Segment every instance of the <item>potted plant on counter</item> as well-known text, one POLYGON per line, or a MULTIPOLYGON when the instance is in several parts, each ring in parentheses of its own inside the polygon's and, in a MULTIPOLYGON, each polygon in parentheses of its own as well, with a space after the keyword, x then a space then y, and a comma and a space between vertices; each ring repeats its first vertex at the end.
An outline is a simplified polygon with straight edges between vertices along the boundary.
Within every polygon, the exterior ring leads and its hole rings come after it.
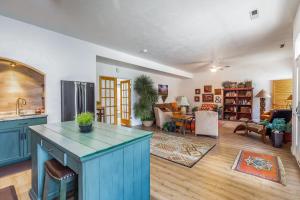
POLYGON ((145 75, 140 75, 142 76, 137 77, 134 82, 134 89, 138 97, 136 102, 134 105, 134 113, 136 117, 141 119, 143 125, 147 127, 152 126, 154 118, 153 109, 153 104, 157 103, 158 97, 157 91, 153 86, 153 82, 151 78, 145 75))
POLYGON ((94 118, 92 113, 87 112, 83 113, 82 113, 78 115, 77 114, 76 121, 78 123, 79 127, 81 133, 87 133, 91 131, 92 130, 93 122, 94 118))
POLYGON ((272 123, 268 123, 270 124, 268 126, 266 126, 272 130, 271 137, 273 145, 273 146, 278 148, 282 146, 283 141, 283 137, 284 133, 286 130, 286 123, 284 119, 280 118, 275 118, 272 123))

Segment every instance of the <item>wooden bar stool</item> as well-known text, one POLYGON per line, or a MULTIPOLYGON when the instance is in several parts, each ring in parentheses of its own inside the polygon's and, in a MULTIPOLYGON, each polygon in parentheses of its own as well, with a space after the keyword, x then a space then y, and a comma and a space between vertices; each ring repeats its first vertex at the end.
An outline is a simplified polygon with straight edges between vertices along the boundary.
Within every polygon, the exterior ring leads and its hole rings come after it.
POLYGON ((43 200, 47 200, 48 192, 48 184, 51 177, 55 182, 59 183, 59 199, 62 200, 66 200, 67 194, 67 184, 72 181, 75 180, 74 186, 76 187, 74 188, 75 194, 74 199, 77 199, 77 177, 76 173, 69 168, 62 165, 57 161, 54 159, 45 162, 45 176, 44 181, 43 196, 43 200))

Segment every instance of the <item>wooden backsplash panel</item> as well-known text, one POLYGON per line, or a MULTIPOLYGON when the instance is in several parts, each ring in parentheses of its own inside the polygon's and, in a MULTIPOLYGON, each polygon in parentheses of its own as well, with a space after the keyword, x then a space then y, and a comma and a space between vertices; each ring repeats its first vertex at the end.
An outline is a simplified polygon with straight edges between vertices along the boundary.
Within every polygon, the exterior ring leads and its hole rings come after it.
POLYGON ((0 64, 0 112, 15 111, 16 103, 16 99, 20 97, 25 99, 27 101, 27 105, 21 107, 26 110, 34 110, 40 108, 44 108, 43 102, 44 92, 44 76, 33 70, 29 68, 22 66, 18 66, 14 68, 4 64, 0 64))

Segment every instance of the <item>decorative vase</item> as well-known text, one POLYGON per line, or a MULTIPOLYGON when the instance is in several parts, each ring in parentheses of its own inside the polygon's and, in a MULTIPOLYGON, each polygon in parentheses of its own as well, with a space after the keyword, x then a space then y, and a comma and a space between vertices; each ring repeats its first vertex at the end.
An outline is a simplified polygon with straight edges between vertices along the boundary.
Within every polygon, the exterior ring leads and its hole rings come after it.
POLYGON ((181 114, 185 115, 187 111, 185 110, 187 110, 186 107, 187 106, 181 106, 181 114))
POLYGON ((80 132, 83 133, 88 133, 92 131, 92 126, 93 128, 92 124, 88 125, 79 125, 80 132))
POLYGON ((153 121, 144 121, 142 122, 145 127, 151 127, 153 125, 153 121))

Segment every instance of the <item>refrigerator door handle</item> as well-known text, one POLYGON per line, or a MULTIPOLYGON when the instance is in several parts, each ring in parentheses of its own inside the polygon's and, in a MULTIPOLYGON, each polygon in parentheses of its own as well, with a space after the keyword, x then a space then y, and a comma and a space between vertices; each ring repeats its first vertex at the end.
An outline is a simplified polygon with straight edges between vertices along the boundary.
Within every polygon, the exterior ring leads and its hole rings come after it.
POLYGON ((87 85, 88 84, 84 83, 84 109, 86 113, 87 111, 87 85))
POLYGON ((81 84, 79 81, 78 86, 78 108, 79 114, 82 113, 82 91, 81 84))
POLYGON ((75 105, 75 117, 77 117, 77 110, 78 112, 77 107, 77 95, 78 97, 77 91, 78 93, 77 88, 77 84, 75 81, 74 84, 75 88, 74 86, 75 90, 75 99, 74 97, 75 105))

